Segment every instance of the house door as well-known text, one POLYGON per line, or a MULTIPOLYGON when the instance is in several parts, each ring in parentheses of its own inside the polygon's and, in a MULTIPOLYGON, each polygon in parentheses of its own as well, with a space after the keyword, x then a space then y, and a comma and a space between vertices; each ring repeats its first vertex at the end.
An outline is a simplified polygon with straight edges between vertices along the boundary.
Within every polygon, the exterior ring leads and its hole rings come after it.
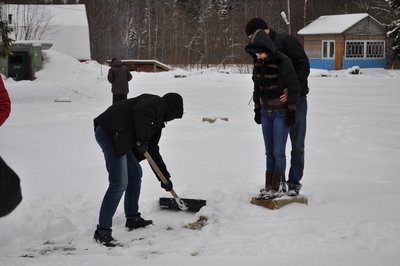
POLYGON ((335 60, 335 69, 338 70, 343 69, 343 58, 344 54, 343 52, 344 50, 343 43, 339 42, 336 42, 335 60))
POLYGON ((12 77, 16 80, 30 80, 31 76, 31 73, 29 61, 29 53, 27 52, 13 52, 9 55, 8 70, 8 77, 12 77))

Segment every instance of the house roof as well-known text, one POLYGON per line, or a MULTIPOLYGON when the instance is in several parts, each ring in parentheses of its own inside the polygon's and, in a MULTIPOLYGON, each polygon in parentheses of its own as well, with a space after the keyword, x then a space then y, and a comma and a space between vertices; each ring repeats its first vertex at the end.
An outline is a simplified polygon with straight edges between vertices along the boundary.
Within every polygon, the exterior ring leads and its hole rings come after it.
MULTIPOLYGON (((151 59, 143 60, 145 59, 124 59, 120 61, 129 67, 133 65, 153 65, 158 66, 158 67, 167 71, 171 70, 172 68, 169 66, 157 60, 151 59)), ((110 65, 111 61, 112 60, 108 60, 107 61, 110 65)))
POLYGON ((37 22, 40 23, 45 23, 49 25, 62 26, 83 26, 87 27, 88 25, 85 6, 84 4, 68 5, 25 5, 10 4, 4 5, 3 12, 6 14, 13 14, 13 20, 17 20, 16 23, 18 25, 23 25, 27 15, 33 13, 37 13, 39 18, 43 13, 44 17, 49 19, 37 22))
MULTIPOLYGON (((369 17, 369 14, 365 13, 356 13, 354 14, 331 15, 321 16, 317 19, 302 29, 298 31, 298 35, 304 35, 325 34, 340 34, 344 32, 365 18, 369 17)), ((381 24, 374 19, 379 25, 381 24)))

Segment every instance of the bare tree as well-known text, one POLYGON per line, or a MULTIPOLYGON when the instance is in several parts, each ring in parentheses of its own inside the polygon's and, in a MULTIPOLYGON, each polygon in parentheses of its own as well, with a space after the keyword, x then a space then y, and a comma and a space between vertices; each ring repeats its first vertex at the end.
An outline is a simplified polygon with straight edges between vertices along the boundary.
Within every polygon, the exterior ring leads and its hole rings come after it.
POLYGON ((13 33, 13 38, 16 40, 42 40, 50 37, 54 35, 57 31, 57 29, 51 27, 51 22, 53 18, 50 12, 48 7, 44 5, 10 5, 6 11, 12 19, 11 24, 14 30, 13 33))

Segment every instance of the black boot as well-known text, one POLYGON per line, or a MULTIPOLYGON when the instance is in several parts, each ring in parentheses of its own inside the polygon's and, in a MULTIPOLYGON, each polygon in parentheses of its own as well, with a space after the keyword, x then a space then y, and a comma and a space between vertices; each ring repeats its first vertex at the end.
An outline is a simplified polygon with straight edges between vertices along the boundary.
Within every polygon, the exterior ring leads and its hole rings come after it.
POLYGON ((272 188, 272 181, 273 173, 274 172, 266 170, 268 171, 265 172, 265 187, 267 191, 271 190, 272 188))
POLYGON ((281 189, 283 193, 287 193, 288 191, 288 183, 287 185, 285 174, 282 175, 281 185, 281 189))
POLYGON ((291 196, 298 196, 301 188, 303 186, 299 183, 290 182, 289 180, 288 185, 288 195, 291 196))
POLYGON ((126 222, 125 227, 129 228, 129 230, 131 230, 144 227, 153 223, 152 220, 146 220, 141 217, 140 214, 139 215, 132 217, 127 217, 127 218, 126 222))
POLYGON ((272 188, 271 190, 274 197, 280 197, 283 195, 282 190, 282 180, 284 180, 284 173, 277 173, 275 171, 272 177, 272 188))
POLYGON ((95 241, 107 247, 114 247, 118 245, 118 244, 115 239, 110 235, 112 234, 103 234, 99 232, 96 230, 94 234, 94 237, 95 241))
POLYGON ((265 187, 261 189, 259 194, 257 198, 260 199, 269 199, 273 197, 271 193, 272 187, 272 182, 273 172, 267 170, 265 173, 265 187))

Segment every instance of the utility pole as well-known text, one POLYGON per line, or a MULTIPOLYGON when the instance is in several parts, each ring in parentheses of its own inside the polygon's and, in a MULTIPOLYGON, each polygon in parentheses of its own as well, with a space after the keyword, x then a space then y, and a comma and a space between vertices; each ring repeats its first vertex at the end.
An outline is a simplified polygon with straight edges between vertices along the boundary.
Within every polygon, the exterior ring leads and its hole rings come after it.
POLYGON ((290 36, 291 34, 291 27, 290 20, 291 22, 290 4, 290 0, 287 0, 287 5, 288 17, 289 23, 287 23, 288 27, 288 32, 290 36))
POLYGON ((286 24, 287 26, 288 24, 288 34, 291 35, 291 31, 290 18, 290 0, 287 0, 288 8, 288 12, 289 20, 288 18, 285 12, 286 11, 281 11, 280 15, 281 15, 282 18, 286 24))

